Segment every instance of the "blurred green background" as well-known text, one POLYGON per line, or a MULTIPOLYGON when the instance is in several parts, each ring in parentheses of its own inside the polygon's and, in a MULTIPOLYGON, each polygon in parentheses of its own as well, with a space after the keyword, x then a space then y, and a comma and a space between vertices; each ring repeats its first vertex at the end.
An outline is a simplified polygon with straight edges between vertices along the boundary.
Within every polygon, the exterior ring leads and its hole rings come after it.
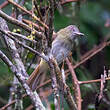
MULTIPOLYGON (((95 47, 97 45, 101 43, 106 38, 109 33, 110 35, 110 0, 85 0, 81 1, 80 6, 76 2, 64 4, 63 5, 58 7, 59 8, 55 10, 54 23, 54 28, 56 32, 60 29, 67 26, 71 24, 74 24, 78 26, 81 32, 85 34, 85 37, 81 37, 79 40, 77 48, 73 51, 73 55, 76 61, 78 61, 82 55, 83 55, 88 51, 95 47)), ((104 68, 104 66, 109 69, 110 61, 110 48, 109 46, 105 48, 100 52, 87 61, 82 65, 76 69, 76 73, 79 80, 82 81, 100 78, 101 74, 103 74, 104 68)), ((4 64, 2 60, 0 58, 0 107, 7 103, 8 98, 9 94, 9 90, 13 76, 8 67, 4 64)), ((85 84, 81 85, 81 90, 83 102, 82 103, 82 110, 94 110, 95 108, 95 98, 97 94, 100 90, 100 83, 94 83, 92 84, 85 84)), ((110 92, 109 81, 107 81, 107 88, 105 92, 104 93, 104 97, 106 100, 101 102, 100 106, 100 110, 110 110, 110 92)), ((10 57, 7 50, 3 40, 0 37, 0 49, 4 52, 10 57)), ((10 4, 3 8, 2 10, 9 15, 12 13, 12 5, 10 4)), ((25 6, 29 11, 32 7, 31 0, 29 0, 25 2, 25 6)), ((70 82, 71 76, 69 76, 67 80, 68 83, 70 87, 72 87, 71 80, 70 82)), ((10 27, 10 23, 8 27, 12 30, 15 26, 10 27)), ((0 6, 4 1, 6 0, 0 0, 0 6)), ((51 97, 49 97, 51 103, 53 103, 51 97)), ((25 107, 29 103, 25 101, 25 107)), ((65 110, 67 110, 66 104, 65 106, 65 110)))

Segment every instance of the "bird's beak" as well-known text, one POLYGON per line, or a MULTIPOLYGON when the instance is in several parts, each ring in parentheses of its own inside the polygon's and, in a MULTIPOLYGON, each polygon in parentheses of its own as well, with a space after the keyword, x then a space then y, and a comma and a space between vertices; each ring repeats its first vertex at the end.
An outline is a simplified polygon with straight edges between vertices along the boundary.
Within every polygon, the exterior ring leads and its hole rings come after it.
POLYGON ((80 36, 84 36, 84 34, 79 32, 73 32, 76 34, 80 36))

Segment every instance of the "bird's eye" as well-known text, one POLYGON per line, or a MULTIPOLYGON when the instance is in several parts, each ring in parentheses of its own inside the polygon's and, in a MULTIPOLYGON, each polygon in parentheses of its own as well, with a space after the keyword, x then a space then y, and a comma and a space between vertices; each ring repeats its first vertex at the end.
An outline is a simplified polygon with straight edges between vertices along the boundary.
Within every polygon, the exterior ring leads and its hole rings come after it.
POLYGON ((75 31, 74 27, 72 30, 75 31))

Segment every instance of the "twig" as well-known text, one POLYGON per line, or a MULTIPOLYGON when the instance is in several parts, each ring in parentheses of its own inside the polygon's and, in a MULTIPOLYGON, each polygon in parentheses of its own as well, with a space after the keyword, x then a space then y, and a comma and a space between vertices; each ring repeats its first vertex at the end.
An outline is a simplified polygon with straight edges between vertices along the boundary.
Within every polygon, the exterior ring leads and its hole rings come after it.
POLYGON ((101 74, 101 82, 100 89, 100 93, 97 94, 95 102, 95 109, 98 110, 99 107, 102 100, 104 96, 104 90, 106 85, 106 81, 105 78, 107 77, 107 73, 104 67, 104 72, 105 73, 101 74))
POLYGON ((78 109, 76 110, 81 110, 82 101, 81 96, 80 86, 78 82, 78 80, 76 76, 75 72, 72 67, 72 65, 66 57, 66 62, 71 73, 72 77, 73 84, 75 89, 74 88, 75 92, 76 101, 78 109))
POLYGON ((29 25, 30 24, 31 24, 37 29, 43 32, 44 31, 43 27, 40 26, 35 23, 33 23, 33 22, 29 20, 23 19, 23 22, 29 25))
MULTIPOLYGON (((1 110, 6 110, 9 106, 13 105, 16 101, 17 100, 12 100, 12 101, 1 108, 0 109, 1 110)), ((46 97, 48 97, 48 95, 52 93, 52 89, 48 89, 50 90, 45 91, 47 92, 43 91, 45 93, 41 93, 39 94, 41 98, 42 96, 42 94, 46 94, 45 98, 46 97)), ((28 95, 27 94, 23 94, 22 97, 23 98, 27 97, 28 95)), ((34 107, 33 106, 33 108, 34 108, 34 107)))
POLYGON ((68 3, 73 2, 77 2, 79 0, 61 0, 60 2, 62 5, 68 3))
POLYGON ((32 110, 34 108, 33 105, 29 105, 25 110, 32 110))
POLYGON ((24 44, 14 37, 12 35, 8 34, 9 33, 0 29, 0 33, 1 32, 6 35, 12 39, 17 43, 27 49, 39 56, 43 58, 46 62, 48 62, 48 58, 45 56, 41 54, 35 50, 28 46, 24 44))
POLYGON ((110 41, 106 41, 108 42, 103 42, 99 45, 91 50, 93 50, 92 52, 90 49, 91 53, 90 54, 80 61, 73 66, 73 69, 77 68, 79 66, 85 62, 92 57, 98 53, 107 46, 110 45, 110 41))
MULTIPOLYGON (((101 79, 97 79, 95 80, 83 81, 79 81, 80 86, 81 84, 85 84, 94 83, 101 82, 101 79)), ((108 77, 104 80, 110 80, 110 77, 108 77)))
POLYGON ((75 110, 77 110, 77 106, 72 96, 69 88, 67 84, 65 83, 64 82, 61 76, 61 72, 59 67, 56 61, 54 60, 53 60, 55 67, 56 75, 58 83, 60 88, 59 88, 61 91, 70 109, 75 110))
MULTIPOLYGON (((14 87, 12 82, 10 89, 10 92, 8 102, 8 104, 12 102, 14 98, 14 93, 13 95, 14 91, 14 87)), ((8 110, 12 110, 12 106, 11 105, 6 109, 8 110)), ((14 82, 14 81, 13 80, 13 82, 14 82)))
MULTIPOLYGON (((26 77, 27 78, 28 78, 28 74, 27 74, 24 66, 22 62, 19 54, 14 41, 11 39, 7 37, 9 36, 5 35, 2 35, 3 39, 4 37, 5 42, 8 47, 9 50, 14 62, 16 65, 16 67, 20 70, 18 71, 22 71, 23 74, 22 75, 26 77)), ((0 30, 9 31, 8 26, 5 20, 0 17, 0 30)))
POLYGON ((0 9, 1 9, 8 5, 8 1, 6 1, 0 5, 0 9))
MULTIPOLYGON (((83 81, 79 81, 77 82, 81 85, 83 84, 87 84, 94 83, 101 82, 101 79, 97 79, 95 80, 83 81)), ((36 89, 38 89, 52 82, 51 81, 50 79, 46 81, 38 86, 36 89)), ((104 80, 110 80, 110 77, 109 77, 104 80)), ((69 73, 65 76, 67 77, 69 74, 69 73)))
MULTIPOLYGON (((82 85, 82 84, 86 84, 93 83, 101 82, 101 79, 95 79, 97 80, 84 81, 79 81, 78 83, 82 85)), ((39 85, 38 86, 36 89, 37 90, 42 87, 52 82, 51 81, 50 79, 48 80, 43 83, 39 85)), ((4 110, 11 105, 15 103, 15 101, 14 99, 11 103, 7 104, 1 108, 0 109, 0 110, 4 110)), ((110 77, 109 77, 107 78, 106 79, 106 80, 110 80, 110 77)), ((25 93, 23 97, 26 97, 27 95, 25 93)))
POLYGON ((14 95, 16 102, 14 108, 16 110, 23 110, 23 106, 22 93, 23 91, 19 82, 17 78, 16 77, 15 75, 14 77, 14 79, 13 83, 14 87, 14 91, 15 95, 14 95))
POLYGON ((8 2, 19 8, 23 11, 29 14, 29 15, 33 17, 41 24, 46 28, 48 29, 48 26, 41 21, 37 16, 33 15, 32 14, 32 13, 24 8, 18 4, 12 1, 13 0, 8 0, 8 2))
POLYGON ((16 100, 12 100, 12 101, 1 108, 0 109, 1 110, 7 110, 5 109, 12 105, 16 102, 16 100))
MULTIPOLYGON (((5 109, 12 105, 16 102, 16 100, 12 100, 12 101, 1 108, 0 109, 1 110, 7 110, 5 109)), ((27 96, 27 94, 25 94, 21 97, 23 98, 27 96)))
MULTIPOLYGON (((44 92, 44 88, 40 88, 39 90, 40 94, 39 94, 43 99, 45 102, 47 106, 47 109, 50 110, 51 110, 50 105, 50 104, 47 97, 49 96, 46 94, 50 94, 48 95, 52 94, 50 93, 50 89, 52 93, 52 89, 48 88, 47 92, 44 92)), ((40 79, 41 79, 40 82, 40 84, 43 83, 46 77, 46 74, 43 74, 40 79)))
MULTIPOLYGON (((23 103, 22 96, 23 90, 20 84, 20 83, 16 77, 15 75, 14 77, 13 83, 14 89, 14 94, 15 92, 14 96, 16 100, 16 102, 14 108, 16 110, 16 109, 21 110, 25 109, 23 107, 23 103)), ((19 21, 22 22, 22 16, 20 13, 18 16, 19 11, 18 12, 16 7, 15 9, 16 11, 13 12, 17 15, 17 16, 16 16, 19 21)), ((23 51, 23 48, 22 47, 18 47, 18 50, 19 48, 21 55, 23 51)), ((20 66, 16 67, 19 68, 19 67, 20 66)), ((21 32, 20 31, 20 33, 21 33, 21 32)), ((25 71, 26 71, 26 70, 25 69, 25 71)))
POLYGON ((38 4, 36 0, 34 0, 34 4, 36 9, 38 13, 39 18, 40 16, 41 21, 43 21, 43 18, 41 13, 38 7, 38 4))
POLYGON ((49 27, 47 41, 48 39, 48 46, 51 47, 52 39, 53 32, 53 28, 54 16, 54 0, 49 0, 50 5, 49 14, 49 27))
POLYGON ((25 36, 21 34, 16 33, 9 31, 7 32, 13 36, 26 40, 35 44, 38 42, 34 40, 31 40, 25 36))
MULTIPOLYGON (((84 84, 95 83, 99 82, 100 84, 101 80, 102 79, 97 79, 95 80, 83 81, 79 81, 77 82, 81 85, 84 84)), ((52 82, 51 81, 50 79, 48 80, 43 83, 39 85, 38 86, 36 89, 37 90, 42 87, 52 82)), ((14 104, 16 102, 13 102, 14 100, 9 104, 8 104, 1 108, 1 109, 2 110, 3 107, 4 109, 3 110, 7 108, 10 104, 14 104), (7 107, 5 107, 5 106, 6 106, 7 107)), ((104 80, 110 80, 110 77, 109 77, 104 80)), ((28 96, 25 94, 26 95, 22 97, 24 97, 28 96)), ((69 75, 68 73, 67 77, 69 75)))
MULTIPOLYGON (((8 2, 19 8, 23 11, 27 13, 28 14, 33 17, 46 28, 47 29, 49 29, 47 25, 41 21, 38 17, 34 15, 35 16, 32 16, 32 13, 24 8, 18 4, 11 0, 8 0, 8 2)), ((59 3, 63 4, 71 2, 77 2, 79 0, 63 0, 59 3)), ((51 15, 51 17, 52 17, 52 16, 51 15)))
POLYGON ((5 104, 7 104, 7 101, 0 96, 0 103, 5 104))
POLYGON ((44 86, 50 83, 51 83, 51 79, 48 80, 37 86, 36 90, 39 89, 44 86))
MULTIPOLYGON (((21 72, 24 77, 28 78, 28 74, 27 74, 24 66, 22 62, 19 54, 14 41, 11 39, 7 37, 9 36, 5 35, 2 35, 5 41, 6 45, 7 45, 11 55, 13 59, 13 61, 16 66, 16 68, 17 68, 19 72, 21 72)), ((7 31, 9 31, 6 21, 0 17, 0 29, 7 31)), ((14 92, 13 90, 14 93, 16 89, 17 91, 16 87, 17 89, 18 85, 20 85, 20 84, 16 77, 14 75, 14 81, 13 86, 14 90, 13 88, 14 92)), ((24 107, 22 105, 22 100, 19 98, 21 97, 17 98, 19 100, 16 100, 16 104, 14 105, 19 105, 19 109, 20 108, 24 107)), ((10 95, 10 100, 8 101, 11 101, 11 98, 14 96, 10 95)), ((21 96, 17 94, 16 94, 16 96, 21 96)), ((21 94, 20 91, 19 94, 21 94)), ((20 87, 22 86, 18 86, 20 87)))
POLYGON ((60 101, 59 94, 57 81, 55 71, 55 67, 53 61, 53 57, 52 57, 49 62, 50 71, 51 75, 52 88, 53 90, 54 98, 55 110, 60 110, 60 106, 59 101, 60 101))
MULTIPOLYGON (((20 27, 29 32, 31 32, 31 28, 27 25, 21 22, 19 22, 19 20, 14 19, 14 18, 9 16, 2 11, 0 9, 0 16, 4 18, 6 20, 20 27)), ((40 32, 36 31, 35 32, 35 33, 38 38, 42 38, 44 35, 43 36, 40 32)))

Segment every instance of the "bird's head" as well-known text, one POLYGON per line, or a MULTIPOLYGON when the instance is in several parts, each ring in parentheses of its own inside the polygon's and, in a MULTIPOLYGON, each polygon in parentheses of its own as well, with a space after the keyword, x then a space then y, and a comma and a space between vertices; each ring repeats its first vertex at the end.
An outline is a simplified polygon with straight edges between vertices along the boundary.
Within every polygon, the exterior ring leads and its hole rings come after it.
POLYGON ((80 32, 78 28, 74 25, 70 25, 66 27, 65 30, 67 31, 68 35, 72 41, 73 40, 75 39, 79 36, 84 36, 84 34, 80 32))
POLYGON ((79 36, 84 36, 84 34, 80 32, 78 28, 74 25, 70 25, 65 28, 60 30, 59 33, 61 33, 64 38, 71 38, 69 39, 74 40, 79 36))

